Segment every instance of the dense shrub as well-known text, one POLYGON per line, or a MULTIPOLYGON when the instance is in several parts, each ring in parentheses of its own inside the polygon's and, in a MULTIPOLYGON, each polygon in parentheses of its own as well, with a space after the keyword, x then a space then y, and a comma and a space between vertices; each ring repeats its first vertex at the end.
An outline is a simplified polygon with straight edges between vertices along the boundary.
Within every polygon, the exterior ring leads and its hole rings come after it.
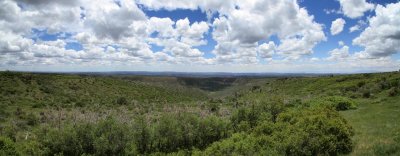
POLYGON ((197 151, 193 155, 331 155, 346 154, 352 151, 353 145, 351 137, 354 134, 352 129, 346 121, 334 110, 327 108, 308 108, 304 109, 292 110, 286 112, 280 113, 276 122, 266 121, 261 123, 251 131, 246 133, 241 132, 233 134, 232 137, 214 143, 202 152, 197 151))
POLYGON ((32 139, 28 139, 18 143, 17 150, 20 155, 27 155, 32 156, 45 155, 44 151, 42 150, 44 149, 42 145, 36 140, 32 139))
POLYGON ((86 123, 74 125, 67 125, 61 129, 47 128, 43 129, 39 139, 38 139, 44 147, 46 155, 81 155, 85 153, 87 154, 104 155, 119 155, 124 153, 126 149, 130 146, 128 141, 130 138, 128 129, 126 125, 116 122, 114 119, 110 118, 95 124, 86 123))
POLYGON ((366 90, 362 92, 362 96, 365 98, 370 98, 371 96, 371 92, 368 90, 366 90))
POLYGON ((0 136, 0 155, 5 156, 9 156, 20 155, 17 152, 15 145, 15 143, 9 138, 0 136))
POLYGON ((193 155, 199 155, 197 156, 208 155, 279 155, 275 148, 270 147, 273 145, 272 140, 265 136, 259 136, 251 135, 243 133, 236 133, 231 137, 222 141, 214 143, 203 152, 199 152, 199 151, 193 153, 193 155))
POLYGON ((352 100, 348 98, 339 96, 329 96, 331 97, 327 97, 316 100, 311 101, 310 103, 311 107, 328 107, 333 108, 339 111, 342 111, 351 109, 355 109, 357 108, 357 104, 352 100))
POLYGON ((353 145, 351 138, 354 134, 353 130, 343 117, 340 116, 338 112, 328 108, 309 108, 307 109, 292 111, 280 114, 278 121, 276 133, 272 133, 280 149, 285 151, 286 155, 332 155, 343 154, 351 152, 353 145))
POLYGON ((128 104, 128 102, 126 98, 124 97, 119 97, 116 101, 116 103, 120 105, 124 105, 128 104))
POLYGON ((26 115, 25 119, 27 123, 27 125, 32 126, 34 126, 38 124, 39 123, 39 119, 35 114, 31 113, 27 114, 29 115, 26 115))
POLYGON ((399 92, 399 89, 397 87, 393 87, 389 90, 388 95, 392 97, 394 96, 397 96, 399 92))
POLYGON ((357 83, 358 88, 359 87, 363 87, 366 83, 365 81, 361 81, 357 83))

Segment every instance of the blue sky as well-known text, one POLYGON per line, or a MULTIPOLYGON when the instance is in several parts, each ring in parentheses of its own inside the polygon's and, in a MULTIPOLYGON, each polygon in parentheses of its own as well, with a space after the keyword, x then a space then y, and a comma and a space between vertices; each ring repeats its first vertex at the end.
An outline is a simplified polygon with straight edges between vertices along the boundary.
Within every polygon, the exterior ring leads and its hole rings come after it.
POLYGON ((0 69, 35 71, 94 71, 124 70, 141 71, 178 71, 263 72, 368 72, 397 70, 399 63, 400 39, 396 36, 400 34, 399 22, 400 4, 399 0, 326 0, 322 1, 300 0, 281 0, 277 1, 263 0, 256 0, 248 2, 234 0, 220 1, 199 1, 166 0, 161 2, 150 0, 99 0, 95 1, 83 0, 73 0, 66 2, 17 1, 5 0, 2 5, 7 12, 0 18, 0 35, 4 36, 0 41, 0 69), (34 17, 30 16, 34 11, 38 14, 34 17))

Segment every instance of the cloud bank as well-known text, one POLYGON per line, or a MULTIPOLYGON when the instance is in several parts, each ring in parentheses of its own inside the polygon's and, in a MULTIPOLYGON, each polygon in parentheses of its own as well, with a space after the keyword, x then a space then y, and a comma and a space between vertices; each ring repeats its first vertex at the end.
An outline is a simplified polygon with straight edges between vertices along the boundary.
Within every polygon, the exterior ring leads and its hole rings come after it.
MULTIPOLYGON (((350 58, 358 62, 369 61, 371 66, 383 69, 397 65, 397 61, 389 58, 400 51, 400 20, 398 15, 400 8, 400 3, 395 3, 384 6, 371 4, 363 0, 339 0, 341 10, 346 17, 353 18, 359 18, 363 16, 365 11, 374 10, 376 15, 370 18, 364 31, 360 25, 356 25, 350 28, 350 32, 361 31, 360 35, 353 40, 353 44, 366 48, 362 51, 350 53, 351 47, 345 45, 327 52, 328 58, 314 58, 316 45, 329 41, 325 29, 326 24, 317 22, 305 7, 300 6, 298 0, 280 0, 276 1, 264 0, 245 1, 233 0, 220 1, 206 0, 183 1, 179 0, 165 0, 161 1, 149 0, 74 0, 66 1, 40 0, 1 0, 0 5, 0 60, 0 69, 32 69, 33 66, 62 70, 67 67, 90 70, 98 67, 109 71, 109 67, 116 67, 116 70, 152 70, 158 67, 174 66, 173 70, 181 70, 188 66, 194 67, 213 68, 225 71, 230 67, 240 67, 243 72, 250 71, 252 67, 257 67, 257 71, 269 72, 273 69, 277 70, 292 67, 294 71, 299 66, 304 66, 315 63, 320 69, 327 68, 320 60, 325 60, 335 63, 344 63, 350 58), (146 14, 146 10, 156 11, 165 10, 172 11, 181 9, 198 10, 207 15, 208 21, 192 21, 188 18, 184 18, 175 20, 171 17, 151 17, 146 14), (204 47, 212 48, 208 51, 203 51, 204 47)), ((331 23, 330 34, 336 35, 342 32, 346 22, 340 17, 331 23)))

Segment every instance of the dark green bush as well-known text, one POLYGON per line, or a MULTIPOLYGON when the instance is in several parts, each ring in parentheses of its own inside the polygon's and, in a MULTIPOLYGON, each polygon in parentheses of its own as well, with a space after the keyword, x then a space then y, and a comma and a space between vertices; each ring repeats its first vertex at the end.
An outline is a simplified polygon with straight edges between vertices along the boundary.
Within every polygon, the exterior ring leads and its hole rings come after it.
POLYGON ((214 143, 203 152, 197 151, 193 155, 333 155, 346 154, 352 151, 353 145, 351 138, 354 135, 353 130, 345 120, 340 116, 338 112, 329 108, 306 108, 304 109, 293 109, 279 114, 276 122, 269 121, 265 121, 259 124, 252 130, 245 133, 241 132, 233 134, 232 137, 214 143))
POLYGON ((343 117, 341 117, 339 113, 329 108, 308 108, 310 109, 296 110, 280 114, 276 126, 277 129, 271 134, 278 145, 278 149, 285 151, 285 155, 335 155, 348 153, 352 151, 353 145, 351 138, 354 134, 353 130, 343 117))
POLYGON ((370 98, 371 96, 371 92, 368 90, 366 90, 362 92, 362 96, 365 98, 370 98))
POLYGON ((35 114, 31 113, 27 114, 29 115, 26 115, 25 119, 27 123, 27 125, 32 126, 34 126, 38 124, 39 123, 39 119, 35 114))
POLYGON ((365 81, 361 81, 357 83, 358 88, 359 87, 363 87, 366 83, 365 81))
POLYGON ((399 89, 396 87, 392 87, 389 91, 388 95, 392 97, 395 96, 397 96, 399 92, 399 89))
POLYGON ((0 155, 5 156, 13 156, 20 155, 17 152, 15 145, 15 144, 11 139, 6 137, 0 136, 0 155))
POLYGON ((351 109, 355 109, 357 108, 357 104, 351 99, 345 97, 339 96, 329 96, 331 97, 327 97, 316 100, 311 101, 310 106, 313 107, 328 107, 333 108, 339 111, 342 111, 351 109))
POLYGON ((116 102, 116 103, 120 105, 124 105, 128 104, 128 102, 126 98, 124 97, 119 97, 116 102))

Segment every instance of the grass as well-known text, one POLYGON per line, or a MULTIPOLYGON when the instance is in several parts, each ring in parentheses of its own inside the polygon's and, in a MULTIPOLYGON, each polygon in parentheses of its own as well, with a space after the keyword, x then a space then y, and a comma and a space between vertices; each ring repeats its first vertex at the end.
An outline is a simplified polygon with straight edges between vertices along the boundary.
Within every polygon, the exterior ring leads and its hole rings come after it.
POLYGON ((352 125, 355 130, 355 135, 353 139, 356 143, 355 147, 351 155, 370 155, 375 152, 375 147, 382 144, 391 145, 389 144, 394 144, 394 139, 393 141, 394 134, 400 130, 400 97, 390 98, 375 99, 374 101, 368 100, 360 100, 360 104, 358 109, 346 111, 341 113, 348 121, 352 125))

